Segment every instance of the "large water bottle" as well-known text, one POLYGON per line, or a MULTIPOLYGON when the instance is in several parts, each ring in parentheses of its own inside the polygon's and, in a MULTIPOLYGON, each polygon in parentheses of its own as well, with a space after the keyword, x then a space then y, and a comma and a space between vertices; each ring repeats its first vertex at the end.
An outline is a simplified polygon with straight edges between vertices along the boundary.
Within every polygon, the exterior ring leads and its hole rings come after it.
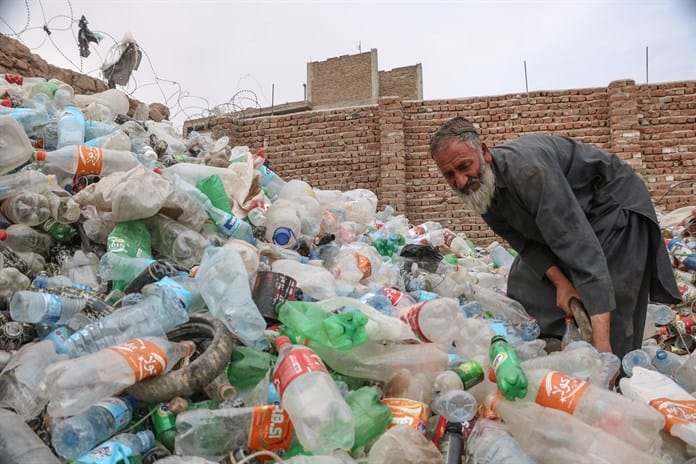
POLYGON ((662 304, 647 304, 647 311, 651 314, 655 324, 661 326, 666 325, 673 321, 675 316, 675 312, 669 306, 662 304))
POLYGON ((58 423, 51 435, 52 445, 58 455, 66 459, 71 459, 81 456, 128 425, 138 404, 135 399, 127 395, 122 397, 113 397, 107 398, 90 407, 80 414, 68 418, 58 423))
POLYGON ((266 327, 265 321, 251 295, 251 289, 249 283, 249 277, 241 257, 237 251, 229 247, 215 247, 209 246, 204 251, 200 266, 195 277, 200 292, 211 314, 224 322, 227 327, 238 336, 245 345, 261 348, 266 344, 263 338, 263 333, 266 327))
POLYGON ((13 296, 10 302, 10 314, 15 321, 37 324, 44 324, 51 325, 62 324, 68 321, 71 317, 84 308, 87 303, 87 298, 79 298, 39 292, 33 291, 18 291, 13 296))
POLYGON ((315 454, 329 454, 333 451, 351 449, 354 443, 355 432, 354 428, 355 424, 352 410, 346 402, 319 357, 308 347, 292 345, 288 337, 282 336, 276 340, 276 347, 279 353, 279 359, 273 375, 273 382, 281 398, 281 405, 291 418, 297 437, 304 448, 315 454))
POLYGON ((149 430, 145 430, 137 433, 122 433, 96 447, 86 454, 73 461, 74 464, 116 464, 120 462, 130 462, 131 457, 137 457, 154 446, 155 442, 155 438, 153 432, 149 430))
POLYGON ((191 305, 191 296, 189 292, 166 277, 165 282, 154 294, 149 295, 137 304, 123 308, 92 323, 80 329, 69 337, 63 345, 62 350, 72 358, 95 352, 137 337, 152 336, 165 333, 174 327, 188 321, 188 311, 191 305))
POLYGON ((57 148, 59 149, 66 146, 83 144, 85 140, 85 122, 83 113, 76 107, 72 104, 68 104, 63 110, 58 121, 58 139, 57 148))

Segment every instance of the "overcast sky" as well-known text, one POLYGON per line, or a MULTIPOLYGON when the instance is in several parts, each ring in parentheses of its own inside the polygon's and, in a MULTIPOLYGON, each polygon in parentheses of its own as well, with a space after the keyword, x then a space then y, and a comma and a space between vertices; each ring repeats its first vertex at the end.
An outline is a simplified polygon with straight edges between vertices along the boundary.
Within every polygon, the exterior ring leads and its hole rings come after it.
POLYGON ((179 127, 187 115, 198 118, 216 105, 232 103, 242 107, 280 104, 303 99, 307 62, 378 48, 379 70, 422 63, 424 99, 457 98, 524 92, 526 59, 529 91, 607 86, 613 80, 627 78, 646 83, 646 45, 650 82, 696 80, 696 0, 394 1, 299 1, 153 0, 0 0, 0 34, 19 34, 19 39, 50 63, 101 77, 99 66, 115 56, 114 44, 130 31, 146 55, 126 89, 144 102, 168 102, 179 127), (81 61, 76 43, 77 21, 82 14, 88 19, 90 29, 105 35, 100 44, 91 46, 92 54, 81 61), (42 29, 47 24, 50 36, 42 29))

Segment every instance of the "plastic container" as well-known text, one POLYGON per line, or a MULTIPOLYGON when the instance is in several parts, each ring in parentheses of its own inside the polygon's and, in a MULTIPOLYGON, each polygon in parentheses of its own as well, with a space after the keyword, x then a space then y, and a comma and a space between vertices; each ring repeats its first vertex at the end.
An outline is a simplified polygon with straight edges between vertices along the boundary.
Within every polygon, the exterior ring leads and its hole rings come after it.
POLYGON ((524 398, 527 394, 527 389, 528 385, 526 376, 520 365, 520 361, 513 347, 508 344, 504 337, 499 336, 495 336, 491 341, 489 352, 489 358, 491 365, 490 380, 495 381, 500 391, 506 399, 513 400, 516 398, 524 398))
POLYGON ((301 219, 294 203, 281 198, 272 204, 266 212, 266 229, 265 236, 266 240, 282 247, 294 249, 298 245, 301 228, 301 219))
POLYGON ((630 377, 632 375, 632 371, 634 367, 639 366, 651 370, 655 370, 655 368, 652 364, 652 361, 650 357, 646 352, 641 349, 637 349, 629 352, 625 354, 621 361, 623 370, 626 375, 630 377))
POLYGON ((50 293, 42 293, 35 291, 18 291, 13 296, 10 302, 10 314, 15 321, 37 324, 57 325, 66 323, 71 317, 85 307, 87 300, 82 298, 63 296, 50 293))
POLYGON ((15 224, 5 229, 0 229, 0 240, 6 245, 16 252, 35 252, 48 257, 49 250, 53 243, 52 239, 49 234, 42 233, 24 224, 15 224))
POLYGON ((155 442, 154 434, 148 430, 135 433, 122 433, 96 447, 88 453, 74 460, 74 464, 116 464, 125 460, 129 461, 129 458, 136 458, 154 446, 155 442))
POLYGON ((51 443, 57 454, 65 459, 72 459, 81 456, 102 442, 126 427, 131 421, 138 403, 131 397, 126 395, 122 397, 113 397, 107 398, 91 406, 80 414, 68 418, 58 423, 51 433, 51 443))
POLYGON ((160 215, 143 220, 152 236, 152 247, 166 257, 170 259, 173 264, 180 266, 186 269, 190 269, 194 266, 201 263, 203 252, 209 243, 202 235, 178 222, 160 215))
POLYGON ((311 349, 302 346, 292 345, 287 337, 281 336, 276 341, 276 347, 279 353, 279 359, 273 374, 273 382, 281 398, 281 405, 291 418, 298 439, 305 449, 315 454, 328 454, 335 450, 345 450, 353 448, 355 436, 355 422, 351 408, 346 402, 322 362, 311 349))
POLYGON ((653 304, 651 303, 647 305, 647 310, 652 316, 653 320, 656 325, 664 326, 670 323, 674 320, 675 313, 669 306, 661 304, 653 304))
POLYGON ((386 406, 380 403, 379 393, 374 387, 364 386, 352 392, 346 397, 346 401, 352 410, 355 421, 355 442, 352 449, 354 452, 367 447, 373 443, 380 435, 386 431, 392 420, 392 415, 390 409, 386 406))
POLYGON ((58 137, 57 148, 59 149, 71 145, 79 145, 84 143, 85 139, 85 121, 83 113, 76 107, 72 104, 67 104, 59 116, 58 123, 58 137))
POLYGON ((457 336, 459 326, 458 319, 463 317, 459 310, 459 304, 457 300, 452 298, 437 298, 402 309, 397 313, 400 319, 407 323, 418 337, 425 342, 445 343, 451 342, 457 336))
POLYGON ((31 157, 34 150, 28 137, 25 131, 16 120, 11 117, 0 112, 0 149, 2 149, 3 155, 0 162, 0 174, 5 174, 22 165, 31 160, 31 157))
POLYGON ((653 364, 658 371, 670 377, 674 377, 686 359, 674 353, 660 349, 657 350, 653 359, 653 364))

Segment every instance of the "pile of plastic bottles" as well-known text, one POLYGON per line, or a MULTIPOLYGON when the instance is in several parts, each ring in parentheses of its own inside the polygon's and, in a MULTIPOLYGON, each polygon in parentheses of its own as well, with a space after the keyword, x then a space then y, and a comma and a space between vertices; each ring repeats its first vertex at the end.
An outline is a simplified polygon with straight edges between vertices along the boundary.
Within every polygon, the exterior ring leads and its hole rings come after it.
MULTIPOLYGON (((0 463, 239 463, 262 462, 313 463, 681 463, 689 461, 696 446, 696 359, 691 356, 693 320, 690 307, 650 305, 644 346, 620 360, 585 343, 571 318, 559 351, 548 354, 538 326, 521 305, 505 296, 507 275, 515 253, 496 243, 478 249, 464 236, 432 222, 414 225, 390 206, 378 211, 378 199, 371 190, 319 190, 300 180, 283 180, 265 164, 265 153, 195 133, 183 140, 168 123, 128 119, 126 96, 114 90, 94 95, 77 95, 63 82, 4 75, 0 79, 0 463), (621 365, 627 376, 615 382, 621 365)), ((692 262, 696 262, 687 222, 680 218, 664 228, 687 303, 696 298, 692 262)))

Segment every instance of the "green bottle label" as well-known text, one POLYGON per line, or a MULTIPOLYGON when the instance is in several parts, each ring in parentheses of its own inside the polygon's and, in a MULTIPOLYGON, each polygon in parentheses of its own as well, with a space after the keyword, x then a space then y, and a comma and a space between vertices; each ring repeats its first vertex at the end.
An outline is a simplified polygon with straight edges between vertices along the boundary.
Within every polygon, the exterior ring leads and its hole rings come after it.
POLYGON ((454 372, 459 376, 463 383, 465 390, 481 382, 484 377, 483 369, 479 363, 473 360, 467 361, 454 368, 454 372))

